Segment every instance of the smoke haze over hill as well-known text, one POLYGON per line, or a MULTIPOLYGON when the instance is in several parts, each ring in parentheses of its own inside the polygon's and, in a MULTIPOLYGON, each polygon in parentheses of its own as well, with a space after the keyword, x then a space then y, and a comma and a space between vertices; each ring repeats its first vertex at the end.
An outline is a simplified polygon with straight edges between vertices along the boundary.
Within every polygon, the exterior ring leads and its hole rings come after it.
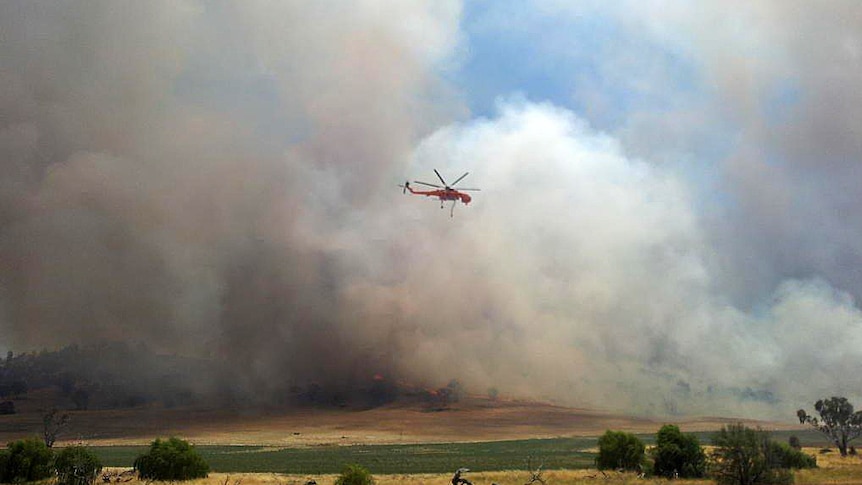
POLYGON ((828 394, 860 398, 862 353, 862 280, 860 172, 862 21, 853 2, 760 2, 728 8, 723 1, 606 7, 594 2, 468 3, 430 0, 383 5, 373 2, 4 2, 0 15, 0 349, 16 351, 99 341, 138 341, 162 352, 213 358, 230 364, 237 387, 261 395, 293 385, 349 386, 378 374, 439 387, 455 377, 474 393, 494 387, 506 394, 645 413, 698 413, 793 417, 792 411, 828 394), (450 218, 431 201, 402 195, 396 185, 405 179, 433 181, 433 169, 483 190, 450 218), (479 68, 495 62, 505 67, 482 74, 479 68))

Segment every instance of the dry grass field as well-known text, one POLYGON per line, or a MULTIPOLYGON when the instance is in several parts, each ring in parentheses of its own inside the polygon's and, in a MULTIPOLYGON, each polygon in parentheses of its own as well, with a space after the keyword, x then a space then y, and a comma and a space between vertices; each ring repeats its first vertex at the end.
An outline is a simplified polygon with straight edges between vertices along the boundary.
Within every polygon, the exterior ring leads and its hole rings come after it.
MULTIPOLYGON (((208 478, 185 482, 189 485, 305 485, 309 480, 313 480, 319 485, 333 485, 338 475, 288 475, 266 474, 227 474, 213 473, 208 478)), ((655 483, 669 484, 667 479, 639 479, 636 475, 612 472, 603 474, 595 470, 551 470, 543 472, 542 477, 548 485, 555 484, 605 484, 624 485, 636 483, 645 485, 655 483)), ((476 485, 489 485, 493 483, 500 485, 522 485, 530 480, 531 474, 525 470, 469 473, 463 475, 476 485)), ((444 485, 450 483, 453 474, 420 474, 400 475, 374 475, 375 483, 379 485, 411 484, 422 485, 444 485)), ((677 485, 706 484, 706 480, 677 480, 672 483, 677 485)), ((132 481, 127 485, 140 485, 144 482, 132 481)))
POLYGON ((818 469, 801 470, 795 473, 795 485, 830 484, 840 485, 862 484, 862 457, 856 456, 841 457, 836 451, 826 454, 818 454, 818 449, 804 449, 806 453, 817 456, 818 469))
MULTIPOLYGON (((130 410, 71 412, 70 424, 58 441, 58 445, 80 442, 95 446, 128 445, 147 445, 153 438, 177 435, 198 445, 258 445, 273 449, 306 448, 329 445, 365 445, 473 442, 546 438, 599 436, 607 429, 625 430, 633 433, 652 434, 669 420, 634 417, 534 402, 504 401, 470 398, 442 410, 432 410, 418 403, 398 403, 367 410, 305 408, 279 412, 142 408, 130 410)), ((832 453, 818 456, 819 469, 796 472, 796 484, 862 484, 862 461, 857 457, 842 458, 832 453)), ((209 478, 187 483, 191 485, 283 485, 304 484, 312 478, 320 485, 334 483, 336 475, 296 475, 273 473, 212 473, 209 478)), ((589 484, 668 483, 662 479, 639 479, 632 474, 602 473, 592 469, 574 470, 545 470, 542 476, 547 483, 589 484)), ((0 416, 0 443, 37 434, 41 428, 41 414, 35 411, 37 402, 32 404, 34 411, 10 416, 0 416)), ((526 484, 531 474, 525 469, 471 473, 465 475, 475 484, 526 484)), ((377 485, 401 483, 422 484, 448 484, 452 474, 375 475, 377 485)), ((682 418, 673 421, 687 432, 712 431, 737 420, 732 418, 682 418)), ((773 430, 792 430, 799 427, 791 423, 759 422, 747 420, 746 424, 773 430)), ((710 482, 677 480, 678 485, 710 482)), ((808 454, 816 454, 818 449, 807 449, 808 454)))
MULTIPOLYGON (((634 417, 534 402, 496 401, 475 397, 453 404, 447 410, 433 411, 419 403, 398 403, 366 410, 350 410, 326 408, 307 408, 276 412, 147 408, 124 410, 70 412, 70 423, 57 442, 85 442, 92 445, 146 444, 156 437, 172 435, 180 436, 196 444, 229 445, 260 445, 281 447, 312 446, 330 444, 389 444, 463 442, 582 436, 598 436, 608 429, 624 430, 635 433, 653 433, 669 420, 634 417)), ((38 434, 42 428, 41 413, 35 411, 36 403, 32 403, 33 412, 0 417, 0 442, 38 434)), ((672 421, 687 432, 715 430, 738 419, 714 418, 681 418, 672 421)), ((745 421, 751 425, 774 430, 794 428, 790 423, 745 421)))

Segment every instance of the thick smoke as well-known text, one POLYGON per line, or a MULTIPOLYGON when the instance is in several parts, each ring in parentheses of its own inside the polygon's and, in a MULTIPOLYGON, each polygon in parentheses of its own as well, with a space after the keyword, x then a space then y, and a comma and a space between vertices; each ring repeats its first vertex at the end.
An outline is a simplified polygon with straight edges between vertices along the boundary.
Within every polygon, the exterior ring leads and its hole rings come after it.
POLYGON ((738 37, 739 26, 718 25, 715 38, 703 38, 699 14, 682 7, 612 12, 626 27, 682 56, 699 59, 714 97, 657 114, 635 113, 614 133, 602 133, 569 109, 504 97, 492 119, 469 119, 446 75, 461 55, 459 3, 429 1, 383 7, 373 2, 265 3, 171 2, 4 3, 0 8, 0 262, 0 346, 15 350, 101 340, 137 340, 168 352, 213 357, 236 368, 233 385, 261 396, 310 383, 345 389, 376 374, 433 386, 457 377, 473 393, 495 387, 505 394, 647 413, 715 413, 780 417, 824 394, 857 396, 862 380, 851 365, 860 358, 859 253, 854 248, 862 229, 851 216, 862 195, 850 182, 861 151, 852 100, 859 97, 858 27, 833 4, 816 17, 778 6, 742 9, 756 36, 738 37), (654 163, 705 138, 699 124, 739 127, 729 154, 711 162, 720 181, 707 192, 674 163, 654 163), (440 210, 433 201, 403 196, 395 185, 405 178, 433 180, 433 167, 452 179, 470 170, 462 185, 482 188, 469 207, 440 210), (773 62, 761 63, 732 56, 754 45, 773 62), (681 141, 651 142, 655 125, 671 129, 681 141), (783 97, 765 127, 762 99, 783 97), (824 59, 819 47, 843 38, 824 59), (842 36, 824 27, 839 18, 842 36), (714 210, 714 199, 734 200, 714 210), (692 114, 705 106, 713 115, 692 114))
POLYGON ((2 210, 2 325, 5 347, 17 349, 103 339, 141 340, 162 349, 225 358, 244 373, 252 390, 274 381, 276 386, 345 380, 385 365, 379 345, 359 346, 365 328, 345 328, 340 294, 346 270, 329 235, 365 205, 399 168, 420 136, 458 105, 432 72, 452 49, 459 12, 458 4, 433 1, 399 8, 399 13, 349 2, 336 5, 184 2, 53 4, 14 2, 3 5, 2 210))
POLYGON ((609 136, 595 132, 569 111, 515 100, 500 105, 500 118, 446 128, 426 139, 417 151, 416 164, 426 166, 433 160, 453 171, 467 159, 493 191, 483 192, 454 228, 426 227, 424 219, 403 229, 418 238, 439 238, 439 246, 414 245, 409 260, 423 263, 397 287, 420 312, 406 320, 428 322, 418 351, 403 354, 420 364, 408 363, 408 367, 431 368, 469 377, 468 382, 502 386, 521 395, 532 393, 593 406, 612 405, 652 413, 743 413, 764 416, 790 412, 812 395, 836 392, 852 395, 861 382, 854 372, 862 315, 848 294, 835 290, 822 280, 789 280, 778 287, 768 302, 756 311, 742 311, 717 289, 713 268, 716 258, 684 181, 670 171, 625 157, 620 145, 609 136), (459 290, 427 288, 433 281, 448 281, 459 290))

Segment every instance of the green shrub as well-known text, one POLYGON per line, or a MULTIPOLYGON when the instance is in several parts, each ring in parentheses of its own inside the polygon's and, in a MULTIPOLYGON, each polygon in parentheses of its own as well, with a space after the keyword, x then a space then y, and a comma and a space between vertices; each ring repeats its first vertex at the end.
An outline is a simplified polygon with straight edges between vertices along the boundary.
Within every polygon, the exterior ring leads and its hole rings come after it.
POLYGON ((791 445, 773 441, 768 441, 769 455, 769 460, 772 465, 782 468, 794 469, 817 468, 816 457, 805 454, 801 451, 790 446, 791 445))
POLYGON ((606 469, 641 470, 645 457, 645 446, 637 437, 629 433, 613 431, 608 430, 598 441, 599 449, 599 454, 596 460, 597 467, 601 470, 606 469))
POLYGON ((723 427, 713 438, 714 450, 712 472, 719 485, 752 485, 756 484, 773 485, 787 485, 793 482, 793 475, 787 468, 783 468, 780 462, 770 455, 773 447, 769 438, 769 433, 760 429, 752 429, 740 423, 723 427))
POLYGON ((52 475, 51 461, 53 453, 40 438, 30 438, 8 443, 7 449, 0 451, 0 483, 16 483, 36 481, 46 479, 52 475))
POLYGON ((668 478, 680 477, 685 478, 700 478, 704 476, 706 471, 706 456, 696 436, 683 434, 676 425, 665 425, 658 431, 657 436, 656 446, 652 451, 654 462, 653 473, 668 478))
POLYGON ((370 472, 370 471, 359 465, 355 464, 351 464, 346 466, 335 482, 335 485, 374 485, 374 480, 370 472))
POLYGON ((54 468, 56 471, 59 485, 88 485, 93 483, 100 472, 102 468, 101 462, 94 452, 84 446, 70 446, 61 450, 57 455, 54 461, 54 468))
POLYGON ((791 435, 788 440, 789 446, 800 451, 802 447, 799 439, 796 435, 791 435))
POLYGON ((146 480, 171 481, 185 480, 208 477, 209 466, 189 443, 176 437, 172 437, 167 440, 156 439, 152 444, 148 452, 136 458, 134 462, 134 467, 139 473, 140 478, 146 480))

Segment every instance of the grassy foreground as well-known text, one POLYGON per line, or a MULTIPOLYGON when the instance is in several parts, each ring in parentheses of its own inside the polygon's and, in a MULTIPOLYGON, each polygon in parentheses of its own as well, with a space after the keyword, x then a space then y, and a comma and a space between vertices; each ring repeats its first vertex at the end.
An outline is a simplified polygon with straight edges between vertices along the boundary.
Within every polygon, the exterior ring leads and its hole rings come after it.
MULTIPOLYGON (((544 464, 543 469, 548 470, 566 469, 571 470, 593 468, 597 441, 597 437, 575 437, 571 438, 539 439, 460 443, 377 445, 285 447, 200 445, 195 448, 210 465, 213 472, 229 473, 338 474, 346 464, 360 463, 376 474, 403 474, 448 473, 461 467, 467 467, 474 471, 489 471, 521 469, 529 457, 544 464)), ((106 466, 130 468, 136 457, 146 451, 147 446, 91 446, 106 466)), ((785 443, 790 434, 796 434, 808 447, 829 446, 818 432, 803 432, 794 433, 784 432, 773 433, 773 438, 785 443)), ((654 443, 655 435, 640 435, 641 439, 649 445, 654 443)), ((698 433, 701 443, 707 444, 712 433, 698 433)))
MULTIPOLYGON (((838 485, 862 484, 862 460, 859 456, 842 458, 835 451, 826 455, 817 455, 819 469, 795 471, 795 485, 829 484, 838 485)), ((639 484, 644 485, 705 485, 714 483, 710 480, 678 480, 670 481, 658 478, 640 479, 630 473, 626 474, 611 472, 603 474, 594 469, 562 470, 547 470, 541 475, 547 484, 567 484, 580 485, 610 483, 617 485, 639 484)), ((182 483, 190 485, 302 485, 313 479, 320 485, 329 485, 334 484, 337 474, 309 474, 295 473, 287 474, 265 473, 213 473, 207 478, 182 483)), ((385 474, 372 470, 377 485, 414 484, 418 485, 445 484, 451 479, 452 471, 441 473, 385 474)), ((464 475, 476 485, 487 485, 494 483, 501 485, 522 485, 530 481, 531 476, 524 466, 519 470, 471 472, 464 475)), ((809 448, 804 451, 810 454, 817 454, 818 448, 809 448)), ((132 481, 127 485, 142 485, 144 482, 132 481)))
MULTIPOLYGON (((358 462, 372 472, 378 485, 403 484, 448 484, 455 469, 467 466, 471 471, 464 476, 475 484, 522 485, 530 481, 531 475, 526 466, 526 459, 532 455, 534 468, 540 462, 544 464, 542 476, 546 483, 587 484, 605 483, 667 485, 669 481, 661 478, 640 479, 631 473, 600 472, 594 469, 596 438, 562 438, 552 439, 473 443, 426 444, 418 445, 330 446, 290 449, 244 446, 197 446, 198 450, 210 464, 213 471, 208 478, 183 483, 190 485, 285 485, 304 484, 312 479, 321 485, 332 484, 345 464, 358 462)), ((862 484, 862 456, 841 457, 836 451, 821 455, 817 446, 805 448, 805 452, 817 457, 818 469, 794 471, 796 485, 830 484, 841 485, 862 484)), ((119 470, 129 468, 135 457, 147 448, 142 446, 92 447, 99 454, 105 465, 119 470)), ((711 480, 674 480, 673 485, 711 484, 711 480)), ((143 485, 138 480, 127 485, 143 485)))

